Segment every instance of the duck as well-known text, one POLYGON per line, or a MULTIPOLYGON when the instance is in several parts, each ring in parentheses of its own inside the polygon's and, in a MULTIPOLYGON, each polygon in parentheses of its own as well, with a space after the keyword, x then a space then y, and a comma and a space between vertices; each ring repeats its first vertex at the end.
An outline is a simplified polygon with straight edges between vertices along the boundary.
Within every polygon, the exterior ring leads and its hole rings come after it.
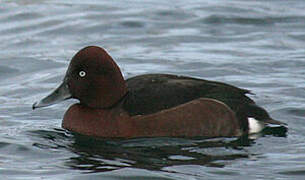
POLYGON ((62 122, 62 128, 82 135, 106 138, 126 138, 149 137, 236 137, 260 132, 268 125, 286 126, 285 123, 273 119, 264 108, 260 107, 248 96, 251 92, 246 89, 239 88, 226 83, 172 74, 145 74, 132 77, 125 80, 119 67, 105 49, 97 46, 88 46, 78 51, 71 60, 62 82, 52 93, 33 104, 33 109, 49 106, 71 98, 78 99, 78 103, 71 105, 64 115, 62 122))

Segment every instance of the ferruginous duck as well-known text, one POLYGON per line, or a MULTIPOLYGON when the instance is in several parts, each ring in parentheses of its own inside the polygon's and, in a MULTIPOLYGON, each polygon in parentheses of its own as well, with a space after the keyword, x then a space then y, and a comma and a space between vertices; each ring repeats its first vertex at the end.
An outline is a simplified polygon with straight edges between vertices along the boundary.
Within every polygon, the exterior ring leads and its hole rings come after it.
POLYGON ((272 119, 265 110, 245 95, 250 91, 224 83, 189 77, 166 74, 148 74, 136 76, 126 80, 125 81, 119 68, 110 55, 102 48, 95 46, 90 46, 82 49, 73 57, 63 80, 62 84, 49 95, 38 102, 33 104, 33 109, 48 106, 67 99, 72 98, 78 99, 79 103, 72 105, 66 112, 63 119, 62 127, 71 131, 90 136, 101 137, 119 137, 124 138, 168 136, 169 137, 193 137, 197 136, 206 137, 227 137, 240 136, 244 134, 250 134, 259 132, 268 124, 284 125, 284 123, 272 119))

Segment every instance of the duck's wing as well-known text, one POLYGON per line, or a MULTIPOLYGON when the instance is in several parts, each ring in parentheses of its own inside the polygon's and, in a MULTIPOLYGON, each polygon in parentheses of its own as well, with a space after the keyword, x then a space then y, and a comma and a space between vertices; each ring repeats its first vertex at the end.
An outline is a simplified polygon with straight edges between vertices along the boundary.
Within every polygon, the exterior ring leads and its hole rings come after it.
POLYGON ((131 115, 145 115, 150 114, 173 107, 177 106, 190 101, 197 99, 201 97, 215 99, 225 103, 227 105, 234 111, 241 104, 255 104, 249 97, 245 95, 250 91, 243 89, 241 89, 231 85, 219 82, 211 81, 188 77, 164 74, 147 74, 145 75, 137 76, 126 80, 128 90, 128 94, 125 98, 123 108, 131 115))
POLYGON ((180 105, 155 113, 143 116, 134 116, 131 118, 133 126, 138 131, 132 136, 139 137, 137 136, 152 137, 168 136, 173 137, 211 137, 226 137, 239 136, 243 134, 243 132, 240 127, 238 120, 235 115, 235 114, 228 106, 221 102, 213 99, 203 98, 198 98, 200 99, 193 100, 184 104, 180 105))

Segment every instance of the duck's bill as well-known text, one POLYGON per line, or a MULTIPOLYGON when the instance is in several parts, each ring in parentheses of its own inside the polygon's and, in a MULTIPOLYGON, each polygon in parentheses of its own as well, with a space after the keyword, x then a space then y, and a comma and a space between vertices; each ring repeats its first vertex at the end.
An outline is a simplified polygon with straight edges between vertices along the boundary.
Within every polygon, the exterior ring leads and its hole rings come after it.
POLYGON ((34 111, 35 107, 36 108, 44 107, 52 105, 67 99, 71 98, 71 94, 70 94, 68 86, 66 82, 64 81, 61 85, 50 94, 46 97, 39 101, 34 103, 32 107, 34 111))

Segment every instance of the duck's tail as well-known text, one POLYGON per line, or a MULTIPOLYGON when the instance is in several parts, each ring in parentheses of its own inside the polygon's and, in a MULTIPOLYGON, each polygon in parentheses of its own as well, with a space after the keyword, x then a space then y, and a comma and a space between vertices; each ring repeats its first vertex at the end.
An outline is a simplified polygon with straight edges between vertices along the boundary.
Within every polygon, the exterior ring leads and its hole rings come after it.
POLYGON ((285 123, 277 120, 275 120, 271 118, 264 120, 264 123, 268 125, 268 124, 271 125, 288 126, 286 125, 289 125, 285 123))

